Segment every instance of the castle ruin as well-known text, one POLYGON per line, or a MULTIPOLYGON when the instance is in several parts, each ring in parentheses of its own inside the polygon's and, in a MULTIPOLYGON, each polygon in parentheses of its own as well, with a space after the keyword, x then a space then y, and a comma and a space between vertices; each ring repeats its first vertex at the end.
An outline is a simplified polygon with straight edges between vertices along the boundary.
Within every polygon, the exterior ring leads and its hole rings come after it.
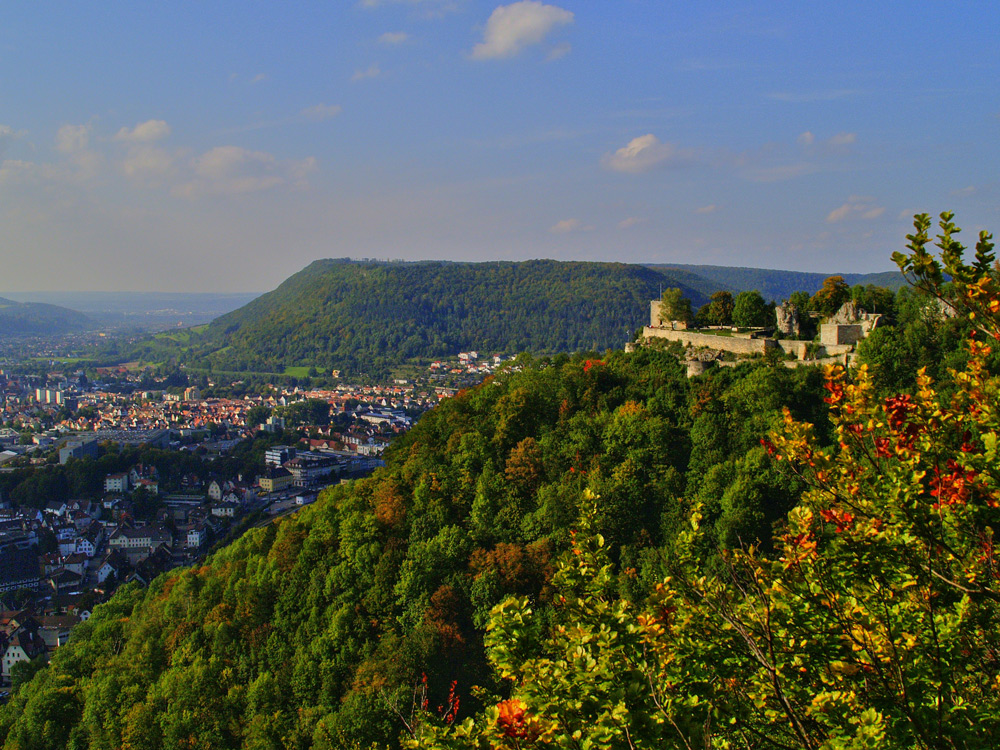
MULTIPOLYGON (((689 377, 700 374, 714 364, 733 367, 739 360, 762 356, 772 351, 793 356, 795 360, 786 360, 785 365, 790 367, 828 363, 847 364, 858 343, 880 324, 882 315, 865 313, 851 301, 846 302, 829 321, 820 325, 818 351, 815 342, 773 337, 768 329, 741 332, 730 328, 713 327, 704 332, 689 329, 686 322, 661 319, 662 302, 654 299, 650 304, 650 324, 643 327, 640 345, 659 339, 678 342, 684 346, 687 353, 685 359, 689 377), (737 362, 721 360, 723 353, 736 354, 737 362)), ((793 305, 782 305, 777 319, 782 323, 777 332, 781 335, 797 335, 799 329, 798 312, 793 305)))

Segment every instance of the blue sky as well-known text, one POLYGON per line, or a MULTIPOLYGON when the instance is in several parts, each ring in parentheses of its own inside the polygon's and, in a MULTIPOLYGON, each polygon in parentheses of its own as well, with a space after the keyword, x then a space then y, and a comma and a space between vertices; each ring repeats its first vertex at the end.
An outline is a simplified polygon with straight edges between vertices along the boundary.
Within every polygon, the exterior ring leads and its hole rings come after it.
POLYGON ((0 37, 0 238, 3 290, 265 291, 319 257, 477 260, 540 258, 723 264, 829 272, 889 270, 915 212, 954 210, 969 244, 979 229, 1000 229, 1000 58, 995 41, 1000 15, 992 3, 615 2, 432 0, 347 0, 339 2, 14 3, 5 8, 0 37))

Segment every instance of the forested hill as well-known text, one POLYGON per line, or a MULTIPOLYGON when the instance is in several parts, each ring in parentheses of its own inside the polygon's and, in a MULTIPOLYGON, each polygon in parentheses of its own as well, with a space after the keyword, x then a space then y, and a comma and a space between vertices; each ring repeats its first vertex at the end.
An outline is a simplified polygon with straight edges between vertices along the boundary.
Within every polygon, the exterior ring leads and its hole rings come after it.
POLYGON ((70 309, 49 304, 29 302, 17 302, 4 298, 0 298, 0 336, 9 335, 46 335, 70 333, 83 330, 89 327, 91 321, 83 314, 70 309))
POLYGON ((346 748, 395 747, 413 713, 414 688, 425 692, 429 710, 448 704, 450 685, 460 697, 462 718, 505 691, 486 662, 483 639, 491 608, 509 595, 528 596, 546 613, 554 606, 551 578, 557 558, 568 548, 589 489, 602 497, 595 523, 622 564, 621 588, 639 597, 663 576, 661 547, 684 525, 682 495, 704 501, 713 536, 725 542, 770 536, 770 524, 791 508, 798 486, 770 463, 759 439, 782 421, 782 405, 824 428, 820 372, 752 366, 721 370, 693 384, 674 356, 644 349, 630 356, 620 351, 601 362, 562 356, 498 376, 431 411, 392 448, 387 467, 371 478, 325 491, 315 505, 242 537, 198 567, 166 573, 146 590, 127 585, 74 631, 71 642, 54 653, 50 665, 0 708, 0 743, 6 748, 346 748))
POLYGON ((319 370, 342 369, 349 373, 378 372, 408 359, 453 356, 464 349, 491 352, 552 352, 620 348, 648 318, 649 303, 666 287, 680 287, 696 306, 707 300, 707 294, 684 285, 670 274, 631 264, 542 261, 478 263, 417 262, 413 263, 378 263, 320 259, 286 280, 277 289, 214 321, 202 335, 192 338, 191 345, 198 358, 220 370, 280 372, 287 366, 310 366, 319 370))
POLYGON ((163 574, 145 590, 125 585, 55 652, 47 668, 36 662, 14 667, 11 701, 0 709, 0 745, 13 750, 144 748, 400 748, 412 731, 433 748, 529 747, 503 741, 562 731, 557 747, 973 748, 1000 731, 997 661, 1000 606, 991 529, 1000 527, 1000 487, 995 458, 1000 419, 989 409, 1000 384, 979 374, 999 367, 988 345, 961 350, 971 317, 934 318, 935 297, 902 294, 893 325, 871 335, 889 359, 863 351, 855 383, 838 370, 748 363, 691 378, 671 349, 524 359, 425 414, 387 453, 387 466, 363 481, 327 489, 313 506, 246 534, 196 567, 163 574), (928 576, 924 561, 958 550, 967 572, 928 576), (907 367, 906 387, 918 394, 891 395, 896 365, 907 367), (433 732, 457 721, 452 735, 436 743, 433 732), (981 598, 965 592, 987 580, 981 598), (947 670, 950 691, 937 690, 947 670))
MULTIPOLYGON (((768 301, 783 302, 795 291, 804 291, 812 294, 821 288, 825 279, 832 274, 739 267, 679 264, 649 264, 651 269, 670 274, 686 273, 690 278, 698 279, 701 285, 707 284, 711 291, 723 290, 733 293, 756 290, 768 301)), ((905 280, 898 270, 867 274, 839 273, 849 285, 875 285, 896 291, 905 285, 905 280)))
MULTIPOLYGON (((766 299, 784 300, 794 291, 816 292, 823 284, 824 274, 707 266, 661 266, 544 260, 481 263, 437 262, 381 262, 328 259, 315 261, 270 292, 202 327, 152 338, 108 355, 155 362, 170 361, 217 371, 282 373, 291 368, 314 368, 317 373, 341 370, 347 377, 362 374, 384 377, 395 367, 410 360, 448 357, 469 350, 491 353, 551 353, 621 348, 638 328, 648 322, 649 302, 668 288, 679 288, 697 311, 715 291, 760 290, 766 299)), ((896 288, 903 278, 897 274, 843 275, 849 284, 877 284, 896 288)))

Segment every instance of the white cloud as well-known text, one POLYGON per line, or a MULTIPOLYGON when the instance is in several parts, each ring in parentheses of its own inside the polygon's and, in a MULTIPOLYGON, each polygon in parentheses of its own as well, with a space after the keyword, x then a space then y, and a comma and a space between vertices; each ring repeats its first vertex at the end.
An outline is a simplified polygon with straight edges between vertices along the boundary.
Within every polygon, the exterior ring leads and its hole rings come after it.
POLYGON ((827 139, 819 141, 811 131, 806 131, 799 135, 796 140, 797 144, 802 147, 807 148, 811 147, 815 145, 819 148, 827 151, 831 150, 840 150, 857 142, 857 134, 853 132, 839 132, 827 139))
POLYGON ((219 146, 192 160, 195 179, 176 187, 174 193, 183 197, 192 198, 206 194, 238 194, 261 191, 283 185, 305 186, 308 175, 316 170, 317 166, 314 156, 298 161, 279 161, 269 153, 249 150, 236 146, 219 146))
POLYGON ((584 225, 578 218, 572 218, 559 221, 548 229, 550 232, 556 234, 565 234, 578 231, 592 231, 596 228, 592 225, 584 225))
POLYGON ((103 165, 103 157, 97 152, 89 148, 90 136, 90 125, 74 125, 68 124, 59 128, 56 135, 55 142, 56 150, 68 157, 68 161, 76 167, 75 171, 63 172, 64 178, 71 181, 86 181, 98 175, 103 165))
POLYGON ((223 146, 217 147, 195 159, 194 163, 195 171, 201 176, 213 179, 221 179, 229 176, 237 169, 249 163, 254 163, 260 165, 272 165, 276 162, 273 156, 264 152, 254 152, 235 146, 223 146))
POLYGON ((137 180, 162 177, 170 174, 175 171, 176 156, 163 149, 153 146, 141 146, 131 150, 121 164, 122 172, 131 179, 137 180))
POLYGON ((852 210, 852 206, 846 203, 833 210, 827 215, 826 220, 829 223, 834 223, 843 220, 849 216, 852 210))
POLYGON ((560 220, 549 229, 550 232, 558 234, 565 234, 579 229, 581 225, 580 219, 572 218, 568 219, 560 220))
POLYGON ((373 64, 368 69, 364 70, 359 69, 355 71, 351 78, 352 81, 355 82, 366 79, 379 77, 382 73, 379 64, 373 64))
POLYGON ((287 165, 287 172, 289 179, 294 186, 299 187, 306 187, 308 184, 308 176, 318 170, 318 162, 315 157, 311 156, 305 159, 291 162, 287 165))
POLYGON ((542 42, 555 28, 573 23, 574 13, 552 5, 546 5, 538 0, 521 0, 506 6, 498 6, 491 14, 486 24, 482 41, 475 46, 471 54, 472 59, 495 59, 512 57, 520 53, 525 47, 542 42))
POLYGON ((55 140, 56 149, 60 152, 66 154, 71 154, 83 152, 87 147, 89 143, 89 139, 90 129, 88 125, 72 125, 68 124, 61 127, 57 132, 55 140))
POLYGON ((572 49, 571 45, 568 43, 562 43, 552 48, 545 59, 551 61, 560 59, 570 53, 572 49))
POLYGON ((709 204, 695 209, 695 213, 705 215, 713 213, 718 210, 718 206, 715 204, 709 204))
POLYGON ((661 142, 654 134, 647 134, 635 138, 612 154, 605 154, 602 160, 603 165, 615 171, 636 174, 648 171, 656 167, 682 163, 690 159, 692 155, 691 151, 678 149, 673 143, 661 142))
POLYGON ((330 119, 339 115, 342 111, 342 107, 335 105, 318 104, 311 107, 305 108, 300 112, 300 116, 311 121, 320 121, 330 119))
POLYGON ((26 135, 26 131, 15 131, 12 127, 5 125, 0 125, 0 158, 2 158, 9 143, 17 139, 26 135))
MULTIPOLYGON (((164 148, 158 141, 170 133, 170 127, 162 120, 150 120, 131 127, 121 127, 112 138, 95 137, 91 124, 66 124, 59 128, 54 139, 55 158, 48 164, 0 158, 0 184, 36 184, 90 186, 96 182, 124 178, 134 185, 149 188, 165 188, 182 197, 249 193, 277 187, 290 188, 307 188, 310 175, 318 169, 314 156, 298 160, 277 158, 269 153, 228 145, 211 149, 193 158, 190 148, 164 148)), ((321 104, 303 111, 295 119, 332 117, 340 108, 321 104)), ((0 150, 5 139, 20 135, 0 124, 0 150)))
POLYGON ((160 140, 170 135, 171 129, 167 123, 163 120, 148 120, 148 121, 138 124, 131 130, 126 127, 122 127, 114 137, 115 141, 123 141, 137 143, 147 143, 160 140))
POLYGON ((826 223, 835 223, 853 218, 859 218, 867 220, 873 220, 879 218, 885 211, 885 207, 876 205, 872 197, 855 195, 849 197, 847 202, 829 212, 826 218, 826 223))
POLYGON ((251 84, 256 84, 265 82, 270 80, 270 76, 265 73, 257 73, 250 81, 251 84))
POLYGON ((855 143, 857 139, 856 133, 850 132, 841 132, 830 138, 828 142, 831 146, 842 146, 851 145, 855 143))
POLYGON ((161 179, 176 172, 176 163, 184 151, 173 153, 152 144, 169 136, 171 132, 169 125, 163 120, 150 120, 138 124, 133 128, 121 127, 112 140, 128 144, 126 155, 119 165, 121 172, 132 181, 149 185, 159 184, 161 179))
POLYGON ((29 183, 41 180, 58 178, 58 170, 51 165, 40 165, 33 162, 10 159, 0 161, 0 185, 29 183))
POLYGON ((644 218, 631 216, 624 219, 617 224, 618 228, 624 230, 645 222, 648 220, 644 218))
POLYGON ((405 32, 386 32, 379 36, 378 41, 379 43, 390 46, 402 44, 409 40, 409 35, 405 32))

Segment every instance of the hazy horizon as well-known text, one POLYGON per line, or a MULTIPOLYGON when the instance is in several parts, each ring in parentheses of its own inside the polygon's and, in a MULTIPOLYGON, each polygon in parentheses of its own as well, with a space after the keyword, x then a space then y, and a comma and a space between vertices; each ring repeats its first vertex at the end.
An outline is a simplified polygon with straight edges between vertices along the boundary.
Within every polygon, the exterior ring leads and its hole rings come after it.
MULTIPOLYGON (((127 297, 148 298, 182 297, 211 299, 241 297, 253 299, 271 292, 288 278, 276 282, 274 287, 263 290, 212 292, 173 290, 98 290, 64 289, 9 291, 0 290, 0 297, 17 302, 37 302, 53 304, 63 304, 53 299, 78 297, 108 300, 127 297)), ((630 264, 651 267, 676 267, 680 269, 714 268, 725 269, 733 268, 765 272, 807 274, 819 276, 841 275, 850 276, 859 276, 883 273, 898 273, 898 267, 866 272, 859 272, 848 269, 837 269, 821 271, 801 271, 793 269, 765 268, 750 266, 727 266, 715 264, 671 263, 637 263, 630 264)), ((401 263, 487 263, 559 260, 548 258, 533 258, 516 261, 500 259, 462 261, 452 261, 437 259, 416 259, 348 258, 351 262, 401 263)), ((288 274, 293 275, 307 266, 288 274)), ((317 259, 305 265, 318 261, 331 259, 317 259)), ((618 261, 592 261, 613 263, 618 261)), ((78 306, 79 311, 87 311, 78 306)))

